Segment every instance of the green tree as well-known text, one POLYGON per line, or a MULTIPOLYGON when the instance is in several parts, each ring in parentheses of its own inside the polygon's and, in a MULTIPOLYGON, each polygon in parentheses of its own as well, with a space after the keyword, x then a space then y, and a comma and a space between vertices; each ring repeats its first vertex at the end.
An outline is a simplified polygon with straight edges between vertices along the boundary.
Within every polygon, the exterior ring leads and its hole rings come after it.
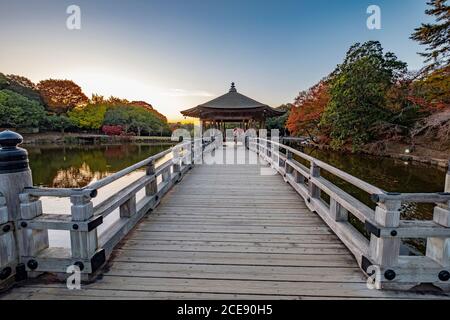
POLYGON ((130 113, 127 106, 109 106, 105 114, 103 124, 106 125, 119 125, 123 128, 125 133, 128 133, 132 121, 130 117, 130 113))
POLYGON ((138 135, 142 135, 144 132, 153 135, 161 135, 170 133, 169 127, 166 121, 160 117, 152 110, 150 110, 141 106, 131 105, 114 105, 109 107, 105 115, 103 125, 120 125, 127 134, 130 130, 134 132, 138 135))
POLYGON ((8 83, 7 77, 2 73, 0 73, 0 90, 5 89, 7 87, 8 83))
POLYGON ((34 100, 31 100, 21 95, 10 90, 0 90, 0 126, 16 128, 33 127, 38 127, 45 119, 46 115, 44 107, 34 100))
POLYGON ((425 58, 425 62, 430 63, 427 70, 432 70, 449 65, 450 59, 450 6, 446 0, 432 0, 426 3, 431 7, 424 12, 428 15, 435 17, 436 21, 435 23, 422 23, 420 27, 416 28, 414 33, 411 36, 412 39, 427 47, 423 53, 419 54, 425 58))
POLYGON ((370 41, 363 44, 357 43, 350 48, 343 63, 333 72, 330 82, 330 100, 321 119, 321 124, 328 126, 331 130, 332 146, 336 148, 350 142, 353 148, 357 149, 372 138, 370 131, 371 127, 378 122, 388 119, 391 115, 389 110, 386 106, 386 94, 395 82, 405 74, 407 69, 406 63, 399 61, 395 55, 389 52, 384 55, 382 45, 377 41, 370 41))
POLYGON ((46 122, 46 127, 51 130, 60 131, 64 134, 66 130, 74 126, 74 124, 70 118, 64 115, 51 115, 47 117, 46 122))
POLYGON ((6 89, 17 93, 31 100, 35 100, 41 104, 43 104, 42 100, 36 86, 32 81, 27 78, 22 76, 9 74, 10 75, 5 75, 0 72, 0 89, 6 89))
POLYGON ((153 126, 154 127, 156 123, 156 122, 153 116, 146 110, 142 108, 138 107, 129 107, 130 119, 130 123, 131 127, 135 130, 138 136, 141 136, 143 130, 150 132, 153 126))
POLYGON ((85 106, 80 106, 75 108, 68 112, 68 115, 71 122, 76 126, 83 129, 97 130, 101 128, 104 120, 106 111, 108 106, 104 104, 89 104, 85 106))
POLYGON ((287 132, 286 126, 286 122, 289 116, 289 115, 292 105, 292 104, 287 103, 289 104, 284 104, 276 108, 277 110, 286 111, 284 115, 277 117, 268 118, 266 122, 266 126, 268 130, 274 129, 278 129, 279 130, 281 135, 286 135, 286 130, 287 132))

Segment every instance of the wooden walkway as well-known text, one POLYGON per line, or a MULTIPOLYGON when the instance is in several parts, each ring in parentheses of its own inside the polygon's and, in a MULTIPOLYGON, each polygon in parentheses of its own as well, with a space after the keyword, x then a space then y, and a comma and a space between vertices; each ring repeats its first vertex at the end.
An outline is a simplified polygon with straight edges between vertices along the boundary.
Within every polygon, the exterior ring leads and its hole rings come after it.
POLYGON ((260 165, 198 165, 166 195, 157 209, 145 218, 119 245, 101 278, 94 283, 83 285, 81 290, 68 290, 63 284, 43 278, 14 289, 0 297, 0 299, 212 299, 306 299, 383 298, 405 299, 418 298, 445 298, 445 296, 427 295, 417 293, 371 290, 366 287, 366 278, 358 267, 353 256, 320 218, 314 213, 308 210, 302 198, 278 175, 260 175, 260 165))

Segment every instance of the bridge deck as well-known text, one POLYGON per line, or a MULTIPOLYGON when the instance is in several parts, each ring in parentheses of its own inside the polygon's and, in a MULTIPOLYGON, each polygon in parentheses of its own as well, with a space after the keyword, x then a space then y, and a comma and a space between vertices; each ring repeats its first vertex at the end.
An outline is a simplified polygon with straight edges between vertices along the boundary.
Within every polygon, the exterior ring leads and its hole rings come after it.
POLYGON ((182 181, 173 188, 154 212, 144 218, 115 251, 114 256, 102 278, 91 284, 83 285, 81 290, 67 290, 64 284, 39 279, 34 282, 14 289, 0 299, 100 299, 104 298, 137 299, 247 299, 368 298, 436 298, 436 296, 419 295, 415 293, 369 290, 366 286, 366 278, 359 269, 352 255, 319 217, 307 209, 301 197, 278 175, 260 175, 260 165, 198 165, 182 181))

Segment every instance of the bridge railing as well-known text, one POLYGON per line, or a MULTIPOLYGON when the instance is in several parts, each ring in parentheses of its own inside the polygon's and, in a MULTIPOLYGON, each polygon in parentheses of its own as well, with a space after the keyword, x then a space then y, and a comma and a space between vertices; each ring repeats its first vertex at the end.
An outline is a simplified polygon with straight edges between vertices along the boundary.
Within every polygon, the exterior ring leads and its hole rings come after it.
POLYGON ((285 180, 303 197, 308 208, 318 214, 353 254, 362 270, 373 279, 376 288, 386 288, 407 289, 422 283, 431 283, 445 290, 450 289, 450 170, 447 174, 445 193, 389 193, 330 165, 295 149, 280 143, 260 138, 251 138, 248 143, 248 148, 256 152, 283 176, 285 180), (401 219, 401 205, 409 202, 435 204, 432 221, 406 220, 401 219), (377 206, 374 210, 323 177, 321 169, 369 194, 377 206), (408 256, 400 255, 401 239, 426 238, 426 254, 422 256, 408 256), (364 225, 366 236, 348 220, 351 215, 364 225))
MULTIPOLYGON (((18 211, 14 214, 8 214, 7 199, 0 193, 0 224, 2 228, 0 237, 0 284, 10 283, 14 273, 16 281, 45 272, 51 272, 67 276, 67 267, 75 265, 80 269, 84 280, 88 280, 108 259, 113 249, 128 233, 144 215, 154 209, 172 186, 182 179, 185 174, 202 157, 203 153, 212 151, 216 146, 213 139, 197 139, 184 141, 169 149, 147 158, 131 166, 90 184, 83 188, 74 189, 62 188, 45 188, 29 186, 18 186, 16 195, 13 191, 9 195, 11 211, 18 211), (99 203, 94 205, 93 201, 99 190, 144 167, 146 172, 129 184, 129 181, 120 189, 99 203), (40 197, 49 197, 70 198, 70 214, 54 214, 46 213, 40 197), (70 233, 70 248, 49 247, 49 230, 62 230, 70 233), (107 217, 118 209, 119 217, 114 222, 104 226, 104 230, 100 233, 97 228, 102 225, 107 217), (145 191, 139 200, 136 195, 139 191, 145 191), (11 205, 17 199, 17 207, 11 205), (10 238, 3 237, 9 231, 10 238)), ((20 172, 2 174, 1 178, 0 191, 5 190, 26 177, 31 185, 31 172, 27 167, 20 172), (15 174, 22 176, 11 177, 15 174)), ((26 152, 22 149, 14 147, 17 151, 21 150, 22 154, 26 156, 26 152)), ((28 159, 25 164, 28 168, 28 159)))

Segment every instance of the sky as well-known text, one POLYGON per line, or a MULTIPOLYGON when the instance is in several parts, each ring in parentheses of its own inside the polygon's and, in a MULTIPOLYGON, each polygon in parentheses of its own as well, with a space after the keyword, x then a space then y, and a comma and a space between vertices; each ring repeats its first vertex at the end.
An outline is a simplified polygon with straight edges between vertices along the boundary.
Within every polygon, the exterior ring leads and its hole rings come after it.
POLYGON ((93 93, 149 102, 172 121, 183 119, 179 111, 196 106, 228 91, 231 81, 235 81, 238 92, 274 107, 293 101, 299 91, 307 89, 329 73, 342 61, 348 48, 356 42, 379 40, 385 49, 393 52, 414 71, 423 66, 423 59, 416 53, 424 49, 408 38, 414 29, 430 19, 425 15, 426 0, 228 0, 224 1, 214 0, 109 1, 55 0, 24 1, 20 0, 0 0, 0 73, 23 75, 35 82, 49 78, 70 79, 78 83, 89 97, 93 93), (369 5, 378 5, 381 10, 381 30, 368 30, 366 23, 369 15, 366 11, 369 5), (81 30, 69 30, 65 24, 70 15, 66 11, 69 5, 78 5, 81 12, 81 30))

